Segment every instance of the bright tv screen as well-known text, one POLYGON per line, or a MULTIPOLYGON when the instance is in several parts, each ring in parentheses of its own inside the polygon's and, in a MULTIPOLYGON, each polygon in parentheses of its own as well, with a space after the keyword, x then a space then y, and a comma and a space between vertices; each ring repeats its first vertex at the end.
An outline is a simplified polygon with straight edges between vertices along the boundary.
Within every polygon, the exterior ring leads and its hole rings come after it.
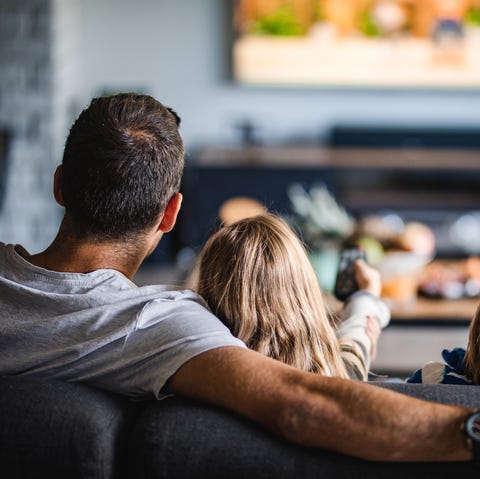
POLYGON ((233 76, 238 82, 250 84, 312 86, 343 86, 433 88, 480 88, 480 0, 236 0, 234 6, 233 76))

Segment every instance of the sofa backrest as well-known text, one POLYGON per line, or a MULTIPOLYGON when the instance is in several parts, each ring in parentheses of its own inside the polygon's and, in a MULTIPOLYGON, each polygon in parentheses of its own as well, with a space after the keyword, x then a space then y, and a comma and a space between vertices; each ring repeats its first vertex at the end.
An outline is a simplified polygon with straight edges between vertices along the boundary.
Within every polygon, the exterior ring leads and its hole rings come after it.
MULTIPOLYGON (((334 479, 338 478, 361 479, 422 479, 426 478, 447 479, 461 476, 477 477, 479 468, 471 462, 457 463, 410 463, 370 462, 324 450, 304 448, 287 442, 256 425, 227 411, 181 398, 171 397, 159 403, 151 403, 144 410, 136 423, 132 439, 131 462, 135 470, 142 470, 146 479, 198 479, 213 478, 246 479, 256 478, 271 479, 334 479)), ((456 398, 465 405, 480 407, 480 386, 455 386, 404 384, 384 383, 384 387, 417 397, 425 396, 446 403, 454 403, 456 398)))
POLYGON ((0 378, 0 471, 10 471, 10 477, 27 478, 41 477, 69 479, 76 478, 97 478, 108 479, 119 476, 125 451, 128 435, 124 432, 131 429, 136 411, 132 404, 121 398, 83 385, 56 381, 48 381, 27 377, 17 377, 0 378))
POLYGON ((456 385, 444 384, 440 385, 434 384, 415 384, 396 382, 375 382, 371 384, 390 389, 413 397, 446 404, 450 404, 474 408, 480 408, 480 386, 466 385, 456 385))
MULTIPOLYGON (((0 378, 0 471, 11 473, 8 477, 23 478, 58 478, 107 479, 128 477, 156 479, 195 478, 226 478, 230 479, 260 477, 265 479, 330 478, 345 477, 398 479, 406 477, 412 479, 428 477, 451 479, 454 475, 469 474, 478 475, 478 468, 471 463, 401 464, 367 462, 328 451, 308 449, 291 444, 239 416, 214 407, 177 397, 135 405, 125 399, 83 385, 23 377, 0 378)), ((480 407, 480 386, 425 385, 394 383, 375 383, 373 384, 424 399, 473 407, 480 407)))

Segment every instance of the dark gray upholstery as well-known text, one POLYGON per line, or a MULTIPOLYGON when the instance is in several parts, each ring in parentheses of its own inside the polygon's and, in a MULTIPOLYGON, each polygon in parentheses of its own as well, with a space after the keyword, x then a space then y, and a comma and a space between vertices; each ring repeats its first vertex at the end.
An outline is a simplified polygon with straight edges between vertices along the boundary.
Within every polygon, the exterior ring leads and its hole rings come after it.
POLYGON ((373 384, 386 388, 405 394, 425 400, 474 408, 480 408, 480 387, 465 385, 448 385, 416 384, 379 382, 373 384))
MULTIPOLYGON (((134 437, 136 470, 142 470, 145 478, 185 478, 198 479, 224 477, 229 479, 266 478, 278 479, 287 478, 394 478, 450 478, 463 474, 478 474, 478 469, 470 463, 400 464, 368 462, 325 451, 311 450, 286 443, 255 425, 225 411, 179 398, 171 398, 159 403, 152 403, 145 410, 137 422, 134 437)), ((480 388, 472 386, 440 386, 385 383, 384 387, 417 397, 424 397, 446 403, 458 403, 467 406, 480 407, 480 388)))
POLYGON ((121 464, 126 438, 125 430, 131 428, 131 422, 135 411, 132 404, 121 398, 78 384, 74 384, 57 381, 42 381, 37 379, 24 377, 0 378, 0 471, 9 471, 10 475, 1 476, 12 478, 102 478, 106 479, 116 477, 121 464))
MULTIPOLYGON (((478 469, 470 463, 402 464, 368 462, 325 451, 304 448, 292 445, 265 431, 256 425, 228 412, 181 398, 172 398, 135 405, 121 398, 82 385, 20 377, 0 378, 0 470, 4 478, 124 478, 248 478, 391 478, 449 478, 463 474, 478 474, 478 469)), ((419 397, 475 407, 480 407, 480 388, 473 386, 428 386, 388 383, 381 386, 419 397)))

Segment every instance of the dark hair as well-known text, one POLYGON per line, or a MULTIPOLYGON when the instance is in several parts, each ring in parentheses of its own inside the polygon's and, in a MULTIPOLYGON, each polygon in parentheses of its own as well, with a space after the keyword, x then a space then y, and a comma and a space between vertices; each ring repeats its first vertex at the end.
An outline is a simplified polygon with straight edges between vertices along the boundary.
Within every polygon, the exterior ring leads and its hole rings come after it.
POLYGON ((131 93, 124 93, 106 97, 95 98, 73 124, 66 142, 62 164, 61 189, 66 211, 77 235, 107 240, 127 238, 151 227, 163 212, 172 196, 179 191, 184 165, 184 146, 178 131, 180 120, 176 113, 150 96, 131 93))

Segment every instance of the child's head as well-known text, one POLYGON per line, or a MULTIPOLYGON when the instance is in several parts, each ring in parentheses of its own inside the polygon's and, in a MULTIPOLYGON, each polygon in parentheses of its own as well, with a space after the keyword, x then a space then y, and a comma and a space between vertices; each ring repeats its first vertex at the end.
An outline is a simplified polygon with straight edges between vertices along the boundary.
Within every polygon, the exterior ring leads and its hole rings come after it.
POLYGON ((479 306, 471 323, 469 333, 469 340, 464 362, 465 364, 465 370, 466 376, 476 384, 480 384, 480 306, 479 306))
POLYGON ((303 246, 296 235, 282 219, 266 214, 244 219, 222 228, 209 239, 203 249, 199 258, 197 282, 194 289, 205 299, 214 313, 229 327, 233 334, 243 340, 251 349, 304 370, 344 377, 348 377, 340 355, 340 347, 334 331, 330 324, 316 276, 303 246))

